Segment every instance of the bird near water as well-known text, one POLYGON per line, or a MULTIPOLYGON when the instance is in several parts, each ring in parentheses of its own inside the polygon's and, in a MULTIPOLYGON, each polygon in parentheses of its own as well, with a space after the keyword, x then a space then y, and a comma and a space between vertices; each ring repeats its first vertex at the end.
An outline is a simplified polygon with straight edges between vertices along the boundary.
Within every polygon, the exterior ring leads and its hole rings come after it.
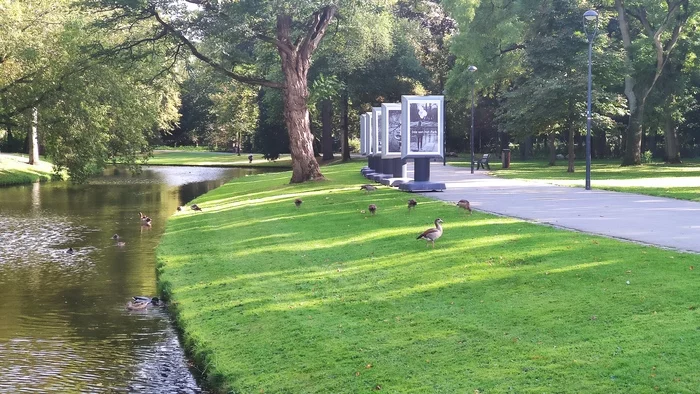
POLYGON ((127 302, 126 309, 131 310, 141 310, 146 309, 149 305, 160 306, 161 303, 158 297, 152 297, 154 298, 143 296, 134 296, 131 301, 127 302))
POLYGON ((111 238, 115 240, 117 240, 121 238, 118 234, 114 234, 111 238))
POLYGON ((72 247, 69 247, 68 251, 67 249, 66 252, 68 254, 72 254, 70 255, 74 254, 74 251, 72 247))
POLYGON ((141 212, 139 212, 139 216, 142 224, 146 226, 151 226, 152 220, 151 218, 145 215, 141 212))
POLYGON ((443 223, 442 219, 438 218, 434 221, 435 225, 435 228, 431 228, 426 230, 415 239, 422 239, 426 240, 426 247, 428 246, 428 242, 432 243, 433 248, 434 247, 435 241, 442 236, 443 232, 443 227, 442 229, 441 223, 443 223))

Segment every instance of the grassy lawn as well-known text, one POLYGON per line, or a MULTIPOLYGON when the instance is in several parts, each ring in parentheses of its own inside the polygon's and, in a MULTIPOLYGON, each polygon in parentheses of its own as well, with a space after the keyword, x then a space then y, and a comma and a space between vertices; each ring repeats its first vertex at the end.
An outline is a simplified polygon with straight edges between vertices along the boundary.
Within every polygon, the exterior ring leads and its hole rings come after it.
POLYGON ((358 188, 366 182, 359 173, 362 162, 324 167, 328 181, 289 186, 289 172, 240 178, 195 200, 204 211, 186 210, 170 218, 158 252, 160 285, 170 298, 186 344, 214 387, 232 392, 255 393, 481 393, 524 392, 611 393, 694 392, 700 385, 700 360, 695 349, 700 340, 698 284, 700 273, 700 256, 669 251, 551 228, 477 212, 469 216, 453 205, 383 187, 369 195, 358 188), (431 249, 416 237, 438 217, 444 220, 445 233, 431 249), (414 212, 408 213, 405 202, 411 197, 420 201, 414 212), (363 212, 371 202, 378 206, 376 217, 363 212), (294 207, 294 198, 304 199, 300 209, 294 207))
POLYGON ((52 179, 53 173, 52 164, 48 162, 42 161, 36 166, 29 165, 27 155, 11 154, 0 154, 0 186, 31 183, 38 181, 47 181, 52 179))
MULTIPOLYGON (((683 164, 671 165, 660 163, 646 164, 639 166, 621 167, 618 160, 597 160, 592 162, 591 169, 591 182, 592 188, 674 198, 695 201, 700 201, 700 160, 686 160, 683 164)), ((585 181, 585 160, 576 160, 574 173, 566 173, 568 163, 564 160, 557 162, 557 166, 548 166, 547 161, 512 162, 510 169, 502 169, 499 160, 492 167, 492 173, 497 176, 512 179, 537 180, 560 185, 584 187, 585 181)), ((454 165, 463 166, 469 166, 469 161, 465 163, 455 162, 454 165)))
POLYGON ((254 167, 291 167, 291 158, 289 154, 281 155, 279 159, 275 161, 269 161, 264 159, 261 154, 254 154, 254 160, 250 164, 248 158, 249 153, 241 153, 241 156, 230 153, 189 150, 185 151, 173 150, 155 150, 153 157, 148 160, 148 165, 178 165, 201 166, 217 166, 254 167))

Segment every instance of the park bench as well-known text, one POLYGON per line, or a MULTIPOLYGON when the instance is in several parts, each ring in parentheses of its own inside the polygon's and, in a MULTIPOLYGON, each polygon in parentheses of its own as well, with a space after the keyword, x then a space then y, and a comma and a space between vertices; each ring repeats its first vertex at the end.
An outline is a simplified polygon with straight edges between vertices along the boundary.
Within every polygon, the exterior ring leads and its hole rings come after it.
POLYGON ((484 154, 483 154, 482 158, 478 160, 476 160, 471 164, 475 164, 477 171, 480 167, 483 169, 487 169, 487 167, 490 171, 489 158, 489 154, 488 153, 484 154))

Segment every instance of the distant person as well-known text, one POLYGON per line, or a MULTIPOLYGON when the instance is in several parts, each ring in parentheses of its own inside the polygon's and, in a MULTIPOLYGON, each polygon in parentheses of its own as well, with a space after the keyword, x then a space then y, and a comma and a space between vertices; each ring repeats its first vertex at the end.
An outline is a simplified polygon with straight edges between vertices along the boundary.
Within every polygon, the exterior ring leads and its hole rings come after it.
POLYGON ((248 155, 249 164, 250 163, 252 163, 253 159, 253 155, 252 154, 248 155))

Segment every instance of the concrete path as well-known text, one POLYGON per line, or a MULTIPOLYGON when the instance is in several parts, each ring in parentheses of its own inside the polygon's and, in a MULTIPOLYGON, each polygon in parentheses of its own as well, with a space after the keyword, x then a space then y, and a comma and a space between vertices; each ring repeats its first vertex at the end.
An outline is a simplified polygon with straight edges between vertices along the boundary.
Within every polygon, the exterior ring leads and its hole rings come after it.
MULTIPOLYGON (((700 203, 634 194, 595 190, 586 191, 582 188, 557 186, 540 182, 504 179, 490 176, 482 169, 471 174, 469 168, 446 166, 436 162, 431 164, 431 180, 445 183, 447 188, 444 192, 422 193, 426 196, 452 202, 462 199, 469 200, 473 208, 487 212, 556 226, 596 234, 653 245, 700 253, 700 203)), ((409 164, 409 177, 413 177, 412 164, 409 164)))

